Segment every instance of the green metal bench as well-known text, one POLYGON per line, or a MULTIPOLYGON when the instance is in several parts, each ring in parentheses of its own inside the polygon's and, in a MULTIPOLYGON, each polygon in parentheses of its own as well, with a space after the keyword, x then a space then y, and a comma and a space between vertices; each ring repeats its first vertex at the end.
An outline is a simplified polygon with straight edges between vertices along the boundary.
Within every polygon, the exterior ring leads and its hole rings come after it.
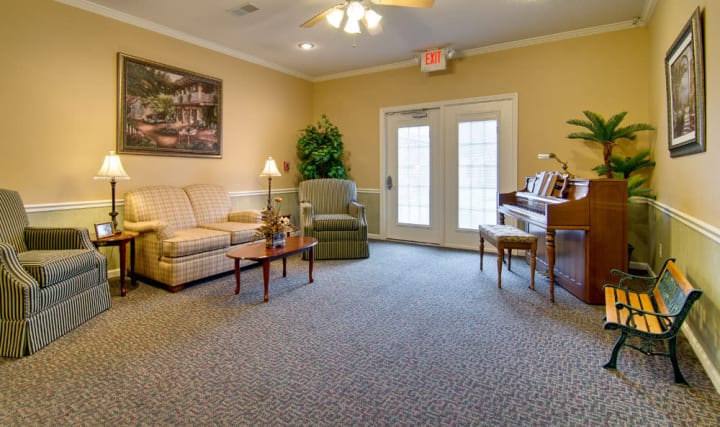
POLYGON ((622 346, 630 347, 647 355, 657 355, 666 356, 671 359, 676 383, 688 385, 680 370, 677 359, 677 338, 681 327, 693 304, 701 295, 703 291, 694 289, 672 259, 667 259, 659 276, 655 277, 644 277, 634 275, 613 269, 612 273, 622 276, 617 286, 606 284, 603 288, 605 294, 606 310, 604 329, 611 330, 620 330, 621 334, 614 346, 611 357, 604 367, 610 369, 616 369, 618 353, 622 346), (648 290, 633 290, 623 285, 630 281, 648 286, 648 290), (642 348, 625 342, 629 336, 639 337, 642 341, 642 348), (667 351, 655 352, 656 343, 667 342, 667 351))

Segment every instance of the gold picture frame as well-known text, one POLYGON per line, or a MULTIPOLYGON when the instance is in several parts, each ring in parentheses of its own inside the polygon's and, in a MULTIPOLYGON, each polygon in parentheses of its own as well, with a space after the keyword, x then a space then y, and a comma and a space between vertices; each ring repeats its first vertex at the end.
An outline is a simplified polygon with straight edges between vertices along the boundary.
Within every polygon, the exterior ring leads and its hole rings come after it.
POLYGON ((222 80, 122 53, 118 53, 118 109, 117 152, 122 154, 222 158, 222 80))
POLYGON ((668 147, 671 157, 677 157, 706 151, 705 126, 705 100, 704 51, 700 9, 697 7, 668 51, 665 58, 665 67, 667 91, 668 135, 668 147))

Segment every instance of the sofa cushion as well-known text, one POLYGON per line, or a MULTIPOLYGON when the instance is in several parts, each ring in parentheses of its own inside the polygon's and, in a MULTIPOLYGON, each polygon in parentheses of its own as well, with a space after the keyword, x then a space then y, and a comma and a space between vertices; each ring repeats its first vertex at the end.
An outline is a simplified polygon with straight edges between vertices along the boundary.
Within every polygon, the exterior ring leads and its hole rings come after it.
POLYGON ((184 187, 186 193, 192 206, 196 220, 199 225, 214 223, 223 222, 228 220, 228 214, 231 209, 231 202, 228 194, 222 186, 207 184, 197 184, 184 187))
POLYGON ((186 193, 183 189, 171 186, 151 186, 138 189, 125 194, 124 203, 125 220, 132 222, 159 221, 167 223, 172 229, 177 230, 196 227, 197 224, 191 203, 186 193))
POLYGON ((230 234, 226 232, 202 228, 188 228, 190 229, 177 230, 172 238, 168 239, 162 241, 162 256, 167 257, 181 257, 198 253, 206 252, 224 248, 229 248, 230 244, 230 234))
POLYGON ((97 258, 94 250, 82 249, 72 249, 68 250, 34 250, 18 253, 18 260, 23 267, 38 283, 42 287, 47 287, 66 280, 93 269, 97 267, 97 258))
POLYGON ((260 223, 221 222, 217 223, 201 225, 201 228, 205 228, 213 230, 223 231, 229 233, 231 237, 231 244, 235 245, 254 241, 263 237, 259 233, 260 223))
POLYGON ((358 229, 358 219, 347 214, 321 214, 319 215, 315 215, 313 225, 314 230, 319 231, 352 231, 358 229))

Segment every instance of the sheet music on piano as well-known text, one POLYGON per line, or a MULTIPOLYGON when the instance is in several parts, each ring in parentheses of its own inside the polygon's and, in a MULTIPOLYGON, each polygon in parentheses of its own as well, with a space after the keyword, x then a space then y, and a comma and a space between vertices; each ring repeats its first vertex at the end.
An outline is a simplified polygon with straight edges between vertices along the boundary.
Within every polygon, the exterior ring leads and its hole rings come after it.
POLYGON ((602 285, 613 281, 609 271, 614 268, 627 270, 628 259, 627 250, 627 184, 626 180, 572 178, 559 172, 544 171, 526 179, 524 188, 514 192, 498 194, 498 222, 503 224, 507 216, 521 221, 528 232, 538 235, 539 242, 545 241, 545 245, 538 245, 538 263, 548 269, 551 296, 554 300, 554 286, 555 282, 585 302, 595 304, 603 304, 602 285))

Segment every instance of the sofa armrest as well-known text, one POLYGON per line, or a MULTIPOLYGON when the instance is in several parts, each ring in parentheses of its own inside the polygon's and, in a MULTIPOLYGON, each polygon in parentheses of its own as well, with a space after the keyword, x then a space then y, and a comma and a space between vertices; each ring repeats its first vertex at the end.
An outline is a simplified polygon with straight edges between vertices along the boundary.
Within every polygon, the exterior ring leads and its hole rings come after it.
POLYGON ((137 222, 127 221, 124 221, 124 229, 128 231, 133 231, 141 234, 146 233, 157 233, 160 240, 165 240, 174 236, 174 228, 164 221, 157 220, 137 222))
POLYGON ((64 228, 34 227, 25 227, 25 236, 26 244, 29 250, 51 250, 74 249, 95 249, 90 238, 87 228, 64 228))
POLYGON ((312 221, 314 214, 314 209, 311 203, 307 202, 300 202, 300 227, 303 235, 310 235, 313 230, 313 226, 312 221))
POLYGON ((228 214, 228 221, 232 222, 253 223, 262 223, 262 211, 255 209, 250 209, 248 210, 233 211, 228 214))
POLYGON ((0 283, 1 297, 3 302, 0 306, 0 318, 4 319, 19 320, 26 318, 26 316, 38 310, 38 301, 32 301, 29 295, 38 295, 40 290, 38 282, 23 268, 18 259, 15 249, 9 244, 0 242, 0 269, 3 273, 0 277, 0 283), (11 298, 18 298, 22 296, 22 302, 21 304, 16 301, 11 301, 11 298))

